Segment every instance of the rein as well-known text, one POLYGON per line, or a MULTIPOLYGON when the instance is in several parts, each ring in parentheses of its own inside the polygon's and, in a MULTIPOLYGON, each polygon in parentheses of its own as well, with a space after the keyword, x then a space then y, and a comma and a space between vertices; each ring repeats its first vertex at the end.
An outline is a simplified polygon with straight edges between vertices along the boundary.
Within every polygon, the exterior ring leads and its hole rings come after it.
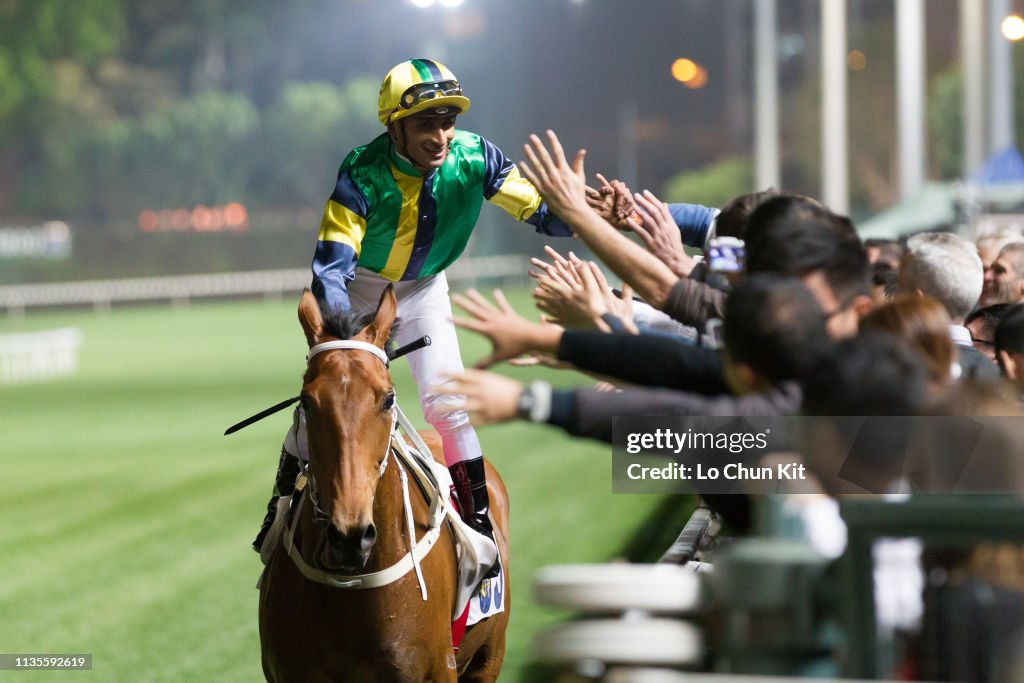
MULTIPOLYGON (((377 347, 373 345, 351 340, 336 342, 326 342, 312 347, 307 355, 307 364, 312 357, 321 352, 335 348, 356 348, 368 351, 376 356, 384 362, 385 367, 389 367, 389 362, 412 352, 431 345, 432 341, 428 335, 423 336, 387 354, 377 347), (335 346, 338 344, 344 344, 344 346, 335 346)), ((299 395, 280 402, 249 417, 227 428, 223 435, 229 435, 286 408, 300 400, 299 395)))
MULTIPOLYGON (((440 490, 438 482, 425 458, 430 451, 411 423, 396 403, 393 410, 389 442, 380 470, 382 477, 390 459, 394 456, 402 487, 403 505, 411 546, 408 552, 396 563, 382 570, 366 574, 344 575, 326 571, 310 566, 293 542, 301 514, 301 507, 308 498, 312 507, 313 519, 319 522, 328 521, 328 516, 320 506, 316 493, 316 483, 307 461, 295 491, 302 491, 298 507, 294 510, 288 532, 283 539, 287 553, 301 573, 309 580, 341 589, 367 589, 381 587, 396 581, 415 569, 423 600, 427 601, 427 591, 420 564, 440 538, 444 516, 457 514, 440 490), (428 501, 430 506, 427 532, 419 541, 415 541, 415 524, 409 493, 407 469, 412 473, 420 487, 431 492, 428 501), (411 448, 404 437, 414 442, 411 448)), ((324 342, 312 347, 307 355, 307 365, 317 354, 332 350, 359 350, 371 353, 388 367, 389 357, 378 347, 368 343, 350 340, 324 342)), ((418 343, 417 349, 429 343, 429 337, 402 348, 403 350, 418 343)))

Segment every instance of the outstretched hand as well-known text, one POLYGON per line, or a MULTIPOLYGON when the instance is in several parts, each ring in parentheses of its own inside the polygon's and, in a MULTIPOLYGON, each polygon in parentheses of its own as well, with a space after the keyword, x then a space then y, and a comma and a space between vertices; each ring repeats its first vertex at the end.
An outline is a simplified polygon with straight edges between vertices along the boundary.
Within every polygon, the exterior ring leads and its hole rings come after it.
POLYGON ((586 187, 587 204, 605 220, 621 231, 626 231, 630 229, 626 219, 632 217, 636 220, 640 215, 633 198, 633 194, 625 183, 617 179, 609 181, 600 173, 594 174, 599 184, 598 189, 586 187))
POLYGON ((626 221, 630 229, 637 233, 650 252, 669 267, 677 277, 687 277, 696 265, 684 249, 680 231, 665 202, 661 202, 651 191, 645 190, 635 195, 636 204, 642 209, 642 223, 637 222, 633 217, 626 221))
POLYGON ((471 318, 454 317, 453 321, 458 326, 486 336, 492 342, 492 354, 474 364, 476 368, 487 368, 501 361, 510 359, 532 350, 553 351, 561 335, 561 328, 554 325, 532 322, 519 315, 510 305, 500 289, 493 290, 496 306, 474 289, 469 289, 464 296, 456 293, 451 294, 451 301, 467 312, 471 318))
POLYGON ((535 257, 530 259, 532 265, 539 270, 529 270, 528 275, 539 281, 546 278, 556 281, 570 289, 576 289, 583 288, 578 269, 582 266, 582 261, 570 250, 568 258, 564 257, 557 251, 548 245, 544 245, 544 250, 551 259, 551 264, 535 257))
POLYGON ((518 405, 523 389, 523 383, 495 373, 478 370, 468 370, 464 375, 452 377, 434 389, 440 394, 463 397, 463 404, 452 409, 464 408, 469 414, 471 422, 476 425, 509 421, 516 418, 518 405))
POLYGON ((585 150, 578 150, 570 166, 561 144, 553 131, 546 131, 547 143, 551 148, 550 152, 544 142, 535 134, 530 135, 530 143, 523 146, 527 161, 520 162, 520 168, 523 176, 534 185, 550 209, 567 222, 571 222, 568 216, 583 211, 589 210, 585 180, 584 165, 585 150))
POLYGON ((600 267, 594 262, 584 262, 570 251, 567 259, 549 246, 545 246, 545 250, 552 260, 550 264, 534 257, 530 262, 539 269, 530 273, 538 282, 533 294, 537 307, 545 314, 543 319, 569 328, 611 331, 602 316, 609 312, 619 318, 629 332, 636 333, 632 309, 632 291, 628 284, 623 285, 623 298, 615 297, 600 267))

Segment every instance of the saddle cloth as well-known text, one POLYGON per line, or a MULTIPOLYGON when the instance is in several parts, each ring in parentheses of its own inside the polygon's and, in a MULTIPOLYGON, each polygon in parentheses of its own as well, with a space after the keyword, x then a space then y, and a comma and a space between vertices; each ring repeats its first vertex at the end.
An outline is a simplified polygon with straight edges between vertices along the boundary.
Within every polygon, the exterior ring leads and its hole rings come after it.
POLYGON ((453 492, 454 486, 448 468, 431 458, 429 462, 440 489, 449 493, 447 506, 449 510, 448 518, 455 536, 459 566, 459 583, 455 605, 467 606, 453 614, 453 622, 458 623, 468 610, 466 626, 471 626, 481 620, 504 611, 505 575, 499 561, 499 574, 493 578, 481 581, 480 577, 498 560, 494 543, 465 523, 455 509, 453 492))

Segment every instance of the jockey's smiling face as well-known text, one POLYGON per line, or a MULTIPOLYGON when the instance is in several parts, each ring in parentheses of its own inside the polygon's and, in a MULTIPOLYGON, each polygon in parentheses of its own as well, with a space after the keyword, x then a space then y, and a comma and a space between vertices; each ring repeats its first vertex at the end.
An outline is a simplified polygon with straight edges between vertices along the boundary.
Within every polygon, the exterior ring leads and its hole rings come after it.
POLYGON ((448 156, 450 145, 455 133, 455 113, 445 116, 439 116, 432 110, 401 119, 392 125, 391 134, 398 152, 411 161, 414 167, 421 171, 426 172, 441 166, 448 156))

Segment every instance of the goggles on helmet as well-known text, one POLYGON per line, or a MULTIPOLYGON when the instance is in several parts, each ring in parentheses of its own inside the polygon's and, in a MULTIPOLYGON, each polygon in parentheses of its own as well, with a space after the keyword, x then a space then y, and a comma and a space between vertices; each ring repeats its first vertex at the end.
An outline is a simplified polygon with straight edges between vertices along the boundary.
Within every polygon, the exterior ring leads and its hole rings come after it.
POLYGON ((439 98, 451 96, 462 96, 462 90, 458 81, 452 80, 418 84, 407 88, 400 98, 399 105, 402 109, 410 109, 420 103, 439 98))

